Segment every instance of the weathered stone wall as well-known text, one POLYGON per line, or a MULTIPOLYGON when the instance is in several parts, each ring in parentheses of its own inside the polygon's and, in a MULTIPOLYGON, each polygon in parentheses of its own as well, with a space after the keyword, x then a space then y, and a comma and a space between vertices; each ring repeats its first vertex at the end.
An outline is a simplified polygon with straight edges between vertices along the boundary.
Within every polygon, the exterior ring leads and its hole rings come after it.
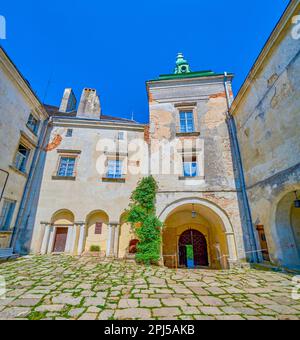
MULTIPOLYGON (((295 244, 280 241, 285 236, 277 232, 282 227, 276 221, 278 209, 278 204, 285 195, 292 191, 300 188, 300 75, 300 42, 292 38, 291 31, 291 17, 286 26, 279 33, 279 26, 274 34, 278 33, 278 37, 271 42, 271 46, 259 68, 251 75, 250 85, 239 102, 234 108, 233 114, 237 124, 238 134, 248 192, 254 225, 264 225, 272 262, 283 265, 294 266, 300 263, 299 255, 288 255, 295 244)), ((293 199, 286 209, 290 210, 293 203, 293 199)), ((286 229, 286 234, 292 231, 286 229)))
MULTIPOLYGON (((125 131, 127 135, 126 148, 124 155, 128 152, 128 161, 139 170, 143 159, 143 150, 133 153, 127 150, 127 143, 135 139, 144 139, 144 127, 140 125, 134 127, 125 125, 121 126, 96 122, 83 122, 78 119, 70 121, 62 119, 54 120, 46 159, 35 225, 34 236, 31 246, 31 252, 40 252, 44 229, 42 222, 51 222, 52 217, 57 211, 66 210, 74 214, 75 222, 84 222, 88 229, 85 243, 87 247, 101 245, 101 250, 105 252, 107 237, 107 224, 112 222, 119 223, 122 215, 129 205, 131 193, 135 188, 139 179, 141 178, 141 174, 126 174, 126 182, 122 183, 116 182, 106 182, 102 180, 102 175, 97 172, 97 162, 102 154, 99 148, 99 140, 117 141, 118 131, 125 131), (79 152, 76 168, 76 180, 55 179, 57 173, 60 155, 68 150, 79 152), (108 216, 107 220, 100 218, 99 222, 104 222, 102 237, 94 236, 95 219, 90 221, 89 216, 93 216, 93 212, 99 212, 108 216), (73 134, 71 138, 66 137, 67 129, 73 129, 73 134)), ((121 249, 127 249, 128 245, 120 244, 121 249)))
MULTIPOLYGON (((41 114, 38 101, 31 92, 15 68, 8 59, 2 49, 0 49, 0 142, 1 146, 0 161, 0 168, 9 172, 9 177, 5 189, 3 198, 16 201, 16 206, 10 228, 14 227, 25 186, 30 169, 36 146, 38 142, 38 136, 32 133, 30 129, 26 126, 30 113, 35 111, 35 115, 41 120, 46 119, 41 114), (24 174, 14 168, 14 162, 16 153, 20 142, 21 136, 26 137, 32 145, 32 149, 30 153, 30 157, 27 163, 26 169, 26 173, 24 174)), ((0 172, 0 191, 2 192, 6 176, 4 173, 0 172)), ((3 235, 5 242, 1 243, 2 247, 8 246, 9 238, 7 233, 3 235)), ((0 201, 0 211, 1 213, 4 200, 0 201)))

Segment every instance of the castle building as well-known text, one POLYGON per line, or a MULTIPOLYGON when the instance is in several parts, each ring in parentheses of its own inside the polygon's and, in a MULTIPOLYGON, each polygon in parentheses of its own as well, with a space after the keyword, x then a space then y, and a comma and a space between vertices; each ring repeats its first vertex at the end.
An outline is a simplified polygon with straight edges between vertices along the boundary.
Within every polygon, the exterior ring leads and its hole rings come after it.
POLYGON ((45 147, 46 155, 32 238, 28 246, 30 252, 43 254, 62 253, 81 255, 94 249, 100 250, 103 256, 122 258, 129 256, 131 247, 137 240, 125 218, 131 194, 143 176, 153 175, 158 183, 157 208, 158 217, 164 222, 162 255, 165 265, 186 267, 187 263, 186 249, 188 245, 193 246, 194 264, 200 267, 227 268, 247 259, 247 254, 251 249, 251 243, 239 207, 238 181, 233 166, 230 139, 226 123, 226 113, 228 109, 227 86, 232 99, 231 81, 234 75, 217 74, 211 71, 192 72, 189 64, 180 53, 177 58, 175 72, 147 82, 150 112, 149 127, 133 121, 106 116, 102 112, 99 97, 95 89, 84 89, 77 110, 75 97, 72 89, 66 89, 59 108, 47 107, 52 119, 48 143, 45 147))
POLYGON ((95 252, 104 257, 121 259, 134 257, 138 240, 126 218, 132 192, 143 177, 152 175, 157 182, 156 213, 164 225, 162 232, 161 263, 171 268, 186 267, 225 269, 248 262, 273 264, 299 270, 300 262, 300 140, 299 27, 294 19, 300 11, 300 0, 292 0, 256 61, 238 95, 234 98, 232 88, 233 74, 209 71, 194 71, 182 53, 178 54, 174 72, 146 82, 150 116, 147 125, 130 120, 106 115, 102 111, 100 97, 95 89, 85 88, 78 104, 74 92, 69 88, 65 90, 59 107, 42 105, 18 70, 1 48, 0 51, 0 138, 2 149, 0 156, 0 250, 11 247, 17 254, 67 254, 79 256, 95 252))

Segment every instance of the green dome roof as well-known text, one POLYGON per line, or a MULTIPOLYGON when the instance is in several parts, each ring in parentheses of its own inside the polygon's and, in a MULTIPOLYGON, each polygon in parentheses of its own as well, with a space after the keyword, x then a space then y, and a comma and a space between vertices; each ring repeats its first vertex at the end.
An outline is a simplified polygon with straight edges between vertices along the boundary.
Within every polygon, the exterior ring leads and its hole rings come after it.
POLYGON ((183 53, 178 53, 176 63, 175 74, 184 74, 189 73, 191 72, 189 63, 185 59, 183 53))

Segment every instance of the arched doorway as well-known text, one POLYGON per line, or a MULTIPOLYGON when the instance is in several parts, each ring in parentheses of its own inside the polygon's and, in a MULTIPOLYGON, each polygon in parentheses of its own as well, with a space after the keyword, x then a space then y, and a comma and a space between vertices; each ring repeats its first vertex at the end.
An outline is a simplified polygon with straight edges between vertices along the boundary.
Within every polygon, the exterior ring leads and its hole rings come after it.
POLYGON ((209 264, 208 257, 208 253, 207 242, 205 236, 199 231, 194 229, 190 229, 182 233, 179 239, 178 250, 179 248, 179 266, 182 267, 194 268, 195 267, 207 267, 209 264))
POLYGON ((106 212, 100 210, 96 210, 89 213, 86 218, 86 235, 85 244, 84 248, 86 252, 88 252, 94 249, 99 249, 99 254, 105 255, 106 251, 108 235, 108 229, 109 217, 106 212))
POLYGON ((275 260, 281 265, 288 267, 299 269, 300 267, 300 208, 296 207, 296 196, 294 191, 285 195, 280 201, 277 206, 276 213, 276 221, 275 219, 276 227, 276 239, 275 260))
POLYGON ((186 267, 185 255, 185 251, 194 252, 193 257, 194 257, 196 247, 196 258, 194 261, 197 268, 202 266, 214 269, 227 269, 234 265, 237 261, 237 251, 234 231, 230 221, 225 212, 213 203, 204 199, 195 198, 191 199, 184 199, 174 202, 165 208, 158 216, 164 223, 162 252, 165 266, 172 268, 176 268, 178 266, 182 266, 186 267), (194 230, 192 235, 201 246, 194 246, 195 241, 191 242, 190 230, 194 230), (182 248, 187 245, 193 246, 188 248, 184 249, 182 248), (186 240, 182 242, 182 235, 186 237, 186 240), (201 247, 202 255, 199 250, 201 247))
POLYGON ((74 227, 74 222, 75 218, 73 213, 68 210, 60 210, 53 215, 51 220, 53 228, 52 232, 52 236, 49 241, 50 241, 49 248, 48 246, 48 251, 55 253, 68 253, 73 251, 74 244, 76 235, 75 234, 76 231, 74 227))

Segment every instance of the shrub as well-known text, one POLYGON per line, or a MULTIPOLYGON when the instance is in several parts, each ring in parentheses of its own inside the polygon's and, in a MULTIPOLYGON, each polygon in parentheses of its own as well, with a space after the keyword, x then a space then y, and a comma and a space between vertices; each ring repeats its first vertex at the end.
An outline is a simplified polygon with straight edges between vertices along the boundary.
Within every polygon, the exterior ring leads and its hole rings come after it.
POLYGON ((100 246, 97 246, 93 245, 90 247, 90 251, 93 252, 100 252, 101 250, 100 246))

